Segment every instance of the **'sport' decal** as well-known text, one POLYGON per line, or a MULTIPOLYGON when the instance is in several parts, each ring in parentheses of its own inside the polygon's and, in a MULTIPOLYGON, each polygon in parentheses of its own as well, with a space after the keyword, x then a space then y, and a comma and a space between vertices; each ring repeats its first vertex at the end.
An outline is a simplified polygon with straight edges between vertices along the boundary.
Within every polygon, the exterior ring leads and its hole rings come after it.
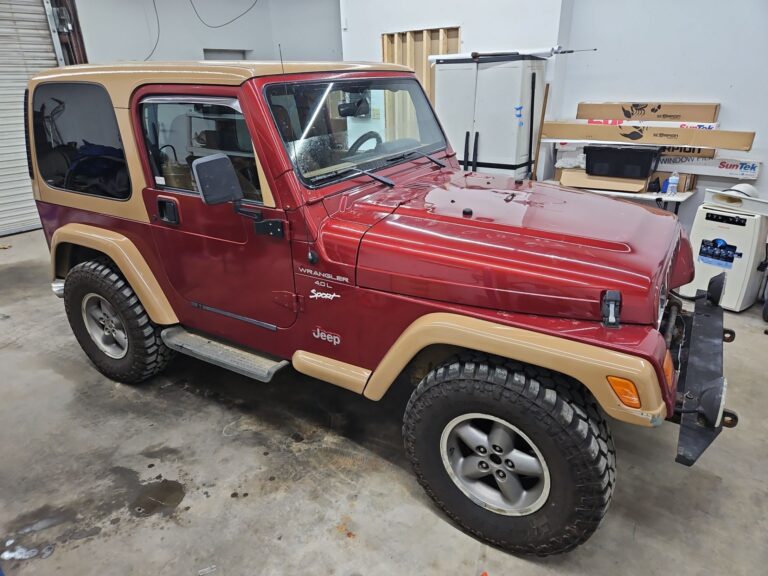
POLYGON ((327 300, 333 301, 334 299, 342 297, 340 295, 334 292, 322 292, 312 289, 309 296, 310 299, 327 300))

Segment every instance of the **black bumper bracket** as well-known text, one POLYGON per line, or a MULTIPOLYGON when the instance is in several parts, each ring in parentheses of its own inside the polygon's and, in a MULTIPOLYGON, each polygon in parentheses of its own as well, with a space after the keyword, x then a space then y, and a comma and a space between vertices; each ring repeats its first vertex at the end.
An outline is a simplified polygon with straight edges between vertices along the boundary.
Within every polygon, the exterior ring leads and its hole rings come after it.
POLYGON ((722 278, 714 277, 707 292, 697 291, 695 308, 691 316, 685 319, 686 333, 685 354, 687 361, 681 372, 678 388, 679 401, 676 410, 680 425, 676 461, 687 466, 693 465, 725 427, 734 427, 738 421, 738 415, 724 408, 727 382, 723 374, 723 341, 732 341, 735 333, 723 329, 723 311, 719 304, 719 297, 722 290, 722 278))

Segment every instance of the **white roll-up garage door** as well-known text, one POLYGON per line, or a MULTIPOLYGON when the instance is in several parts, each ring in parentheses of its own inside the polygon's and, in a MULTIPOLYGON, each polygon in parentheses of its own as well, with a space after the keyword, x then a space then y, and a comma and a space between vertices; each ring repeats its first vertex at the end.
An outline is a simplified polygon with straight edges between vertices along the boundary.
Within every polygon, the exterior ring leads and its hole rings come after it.
POLYGON ((44 0, 0 0, 0 236, 35 228, 40 226, 31 190, 26 158, 23 113, 23 101, 27 80, 37 71, 58 66, 59 62, 53 42, 44 0))

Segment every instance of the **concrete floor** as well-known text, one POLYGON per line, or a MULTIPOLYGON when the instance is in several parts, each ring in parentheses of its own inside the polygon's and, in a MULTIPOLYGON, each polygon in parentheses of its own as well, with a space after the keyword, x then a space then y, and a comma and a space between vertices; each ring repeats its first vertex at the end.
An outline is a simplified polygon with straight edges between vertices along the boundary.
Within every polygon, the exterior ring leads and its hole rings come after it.
POLYGON ((768 559, 768 429, 764 355, 768 341, 757 309, 727 317, 727 325, 737 330, 737 341, 725 347, 730 407, 740 411, 740 427, 725 432, 692 470, 674 463, 677 428, 670 424, 651 430, 613 423, 618 452, 618 484, 611 510, 593 539, 569 555, 540 560, 515 558, 484 545, 454 529, 421 492, 403 455, 399 429, 404 397, 390 397, 377 404, 287 370, 268 386, 184 357, 176 361, 165 375, 139 387, 115 384, 92 369, 70 331, 61 301, 50 294, 46 246, 40 231, 0 239, 0 549, 19 546, 40 551, 34 559, 0 561, 6 575, 64 574, 91 575, 116 574, 188 575, 293 574, 386 575, 393 574, 530 575, 547 574, 764 574, 768 559))

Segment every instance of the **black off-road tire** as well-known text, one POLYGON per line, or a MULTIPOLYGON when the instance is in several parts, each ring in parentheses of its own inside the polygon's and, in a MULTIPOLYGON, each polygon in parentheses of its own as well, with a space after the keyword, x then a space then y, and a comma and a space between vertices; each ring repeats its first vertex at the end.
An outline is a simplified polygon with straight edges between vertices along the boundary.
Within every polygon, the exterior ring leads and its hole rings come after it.
POLYGON ((583 386, 567 377, 543 369, 483 355, 471 354, 459 357, 430 372, 420 383, 412 395, 406 409, 403 428, 405 446, 419 482, 439 507, 466 532, 493 546, 512 553, 545 556, 569 551, 586 541, 597 529, 609 506, 615 482, 615 448, 608 426, 591 394, 583 386), (552 478, 549 496, 541 508, 525 516, 503 515, 487 509, 471 500, 451 479, 442 460, 440 442, 443 431, 453 419, 469 413, 484 413, 500 418, 516 427, 531 439, 541 453, 552 478))
POLYGON ((109 260, 96 260, 81 263, 73 267, 65 277, 64 298, 66 313, 73 332, 83 350, 98 370, 108 377, 119 382, 135 384, 146 380, 164 370, 173 356, 173 351, 163 344, 160 334, 162 328, 152 322, 132 288, 119 272, 116 266, 109 260), (82 301, 90 293, 99 295, 107 301, 117 313, 124 327, 128 342, 128 350, 123 358, 117 359, 110 357, 97 347, 86 328, 82 312, 82 301))

